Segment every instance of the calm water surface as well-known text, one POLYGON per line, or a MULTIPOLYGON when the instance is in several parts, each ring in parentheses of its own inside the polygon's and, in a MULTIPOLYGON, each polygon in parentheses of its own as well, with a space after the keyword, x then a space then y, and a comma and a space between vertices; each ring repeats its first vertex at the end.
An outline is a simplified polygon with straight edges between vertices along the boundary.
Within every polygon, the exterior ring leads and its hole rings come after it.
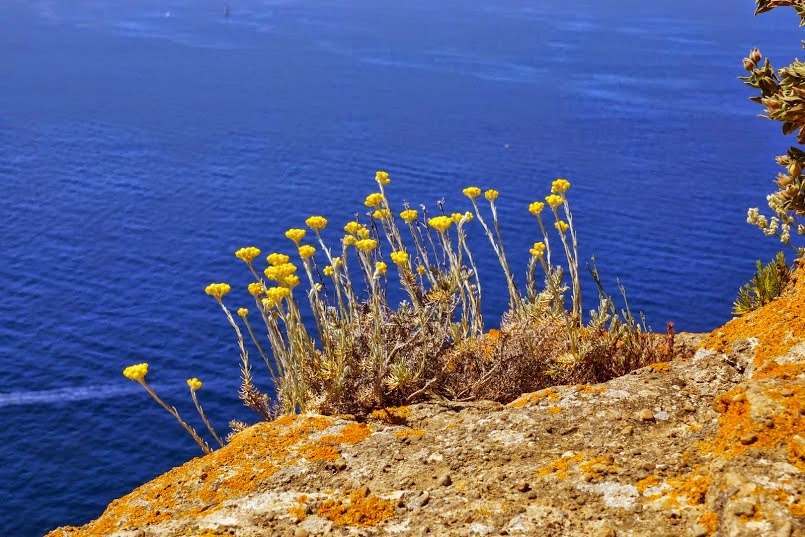
MULTIPOLYGON (((387 169, 392 175, 392 199, 431 205, 444 196, 448 211, 468 208, 460 189, 470 184, 499 188, 504 233, 513 266, 523 267, 537 228, 525 209, 558 175, 570 178, 583 258, 595 255, 609 287, 619 277, 655 329, 672 319, 680 330, 707 331, 727 321, 736 288, 750 277, 756 257, 770 258, 776 246, 744 223, 746 207, 762 205, 775 171, 772 157, 787 147, 777 125, 760 120, 740 81, 740 59, 753 44, 784 60, 795 55, 800 37, 793 12, 752 19, 752 1, 673 2, 456 1, 232 1, 228 19, 219 0, 71 1, 8 0, 0 15, 0 282, 4 294, 0 314, 0 426, 0 536, 35 537, 60 524, 82 524, 99 515, 110 500, 197 454, 196 446, 166 414, 120 374, 124 365, 149 360, 153 385, 187 416, 193 416, 183 381, 191 375, 204 379, 204 408, 222 431, 228 418, 252 419, 236 400, 238 354, 224 318, 202 290, 209 281, 240 282, 231 304, 248 304, 243 286, 250 280, 231 252, 252 243, 267 251, 288 245, 281 232, 316 213, 344 223, 372 189, 375 169, 387 169)), ((489 252, 479 268, 488 280, 485 307, 489 320, 499 317, 507 297, 489 252)))

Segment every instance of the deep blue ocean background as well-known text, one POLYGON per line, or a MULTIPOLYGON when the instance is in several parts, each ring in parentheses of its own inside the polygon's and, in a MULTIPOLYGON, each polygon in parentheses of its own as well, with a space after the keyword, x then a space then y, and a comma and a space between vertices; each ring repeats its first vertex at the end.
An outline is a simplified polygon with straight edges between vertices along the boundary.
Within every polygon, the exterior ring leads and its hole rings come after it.
MULTIPOLYGON (((471 184, 497 188, 507 248, 521 281, 528 247, 538 237, 527 203, 543 197, 556 176, 568 177, 583 259, 595 255, 606 284, 614 291, 616 276, 626 285, 633 308, 642 310, 656 330, 672 319, 679 330, 708 331, 727 321, 737 288, 751 277, 755 258, 770 259, 779 246, 744 222, 747 207, 763 206, 777 168, 772 159, 794 140, 781 137, 779 125, 755 117, 761 108, 747 101, 750 91, 739 82, 741 58, 755 44, 781 65, 799 52, 798 20, 790 10, 752 18, 753 1, 526 0, 337 0, 232 0, 229 18, 220 0, 6 0, 0 9, 0 409, 0 536, 34 537, 62 524, 83 524, 98 516, 112 499, 198 454, 198 448, 173 420, 120 372, 126 365, 148 360, 152 385, 196 425, 184 379, 198 375, 205 383, 199 397, 221 433, 231 418, 254 420, 237 400, 238 357, 233 334, 221 312, 202 289, 213 280, 233 283, 231 306, 249 305, 244 287, 251 280, 233 250, 252 243, 267 251, 289 247, 283 231, 321 213, 340 228, 374 188, 375 169, 391 172, 391 198, 434 206, 444 196, 448 211, 468 208, 460 189, 471 184)), ((492 255, 479 250, 488 321, 493 325, 508 301, 492 255)))

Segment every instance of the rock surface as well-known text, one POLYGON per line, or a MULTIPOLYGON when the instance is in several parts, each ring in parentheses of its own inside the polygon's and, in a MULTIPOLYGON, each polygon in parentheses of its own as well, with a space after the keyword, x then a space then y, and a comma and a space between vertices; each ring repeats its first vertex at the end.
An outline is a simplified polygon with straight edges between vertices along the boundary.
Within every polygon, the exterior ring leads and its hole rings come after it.
POLYGON ((600 385, 561 386, 526 395, 509 404, 436 402, 379 411, 362 423, 351 417, 291 416, 249 427, 224 448, 186 463, 113 502, 99 519, 85 526, 54 529, 48 537, 298 536, 337 535, 524 535, 612 537, 629 536, 805 536, 805 276, 792 291, 761 309, 734 321, 708 335, 681 334, 675 361, 653 365, 600 385))

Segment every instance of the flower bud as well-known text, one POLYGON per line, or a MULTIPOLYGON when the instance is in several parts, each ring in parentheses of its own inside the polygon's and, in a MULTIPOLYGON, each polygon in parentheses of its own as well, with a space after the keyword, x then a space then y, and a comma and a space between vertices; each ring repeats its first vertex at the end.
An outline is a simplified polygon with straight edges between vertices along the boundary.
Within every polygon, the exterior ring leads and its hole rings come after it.
POLYGON ((751 51, 750 56, 750 60, 755 64, 759 63, 762 57, 762 56, 758 48, 755 48, 751 51))
POLYGON ((791 177, 795 179, 796 178, 800 176, 802 170, 801 167, 798 162, 794 161, 793 161, 789 164, 788 168, 788 172, 791 177))
POLYGON ((744 58, 743 61, 743 66, 745 70, 751 73, 755 69, 755 65, 750 58, 744 58))
POLYGON ((775 182, 780 188, 784 188, 791 184, 793 180, 790 176, 783 174, 778 174, 778 175, 775 182))

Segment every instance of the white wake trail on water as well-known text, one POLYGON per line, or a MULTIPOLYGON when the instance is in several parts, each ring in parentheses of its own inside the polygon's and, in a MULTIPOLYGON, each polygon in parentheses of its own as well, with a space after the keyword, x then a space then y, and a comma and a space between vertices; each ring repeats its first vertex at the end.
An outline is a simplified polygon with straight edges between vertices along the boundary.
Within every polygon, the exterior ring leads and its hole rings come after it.
POLYGON ((115 385, 76 387, 34 391, 18 391, 7 393, 0 393, 0 407, 34 405, 103 399, 128 396, 142 389, 138 386, 121 384, 115 385))

